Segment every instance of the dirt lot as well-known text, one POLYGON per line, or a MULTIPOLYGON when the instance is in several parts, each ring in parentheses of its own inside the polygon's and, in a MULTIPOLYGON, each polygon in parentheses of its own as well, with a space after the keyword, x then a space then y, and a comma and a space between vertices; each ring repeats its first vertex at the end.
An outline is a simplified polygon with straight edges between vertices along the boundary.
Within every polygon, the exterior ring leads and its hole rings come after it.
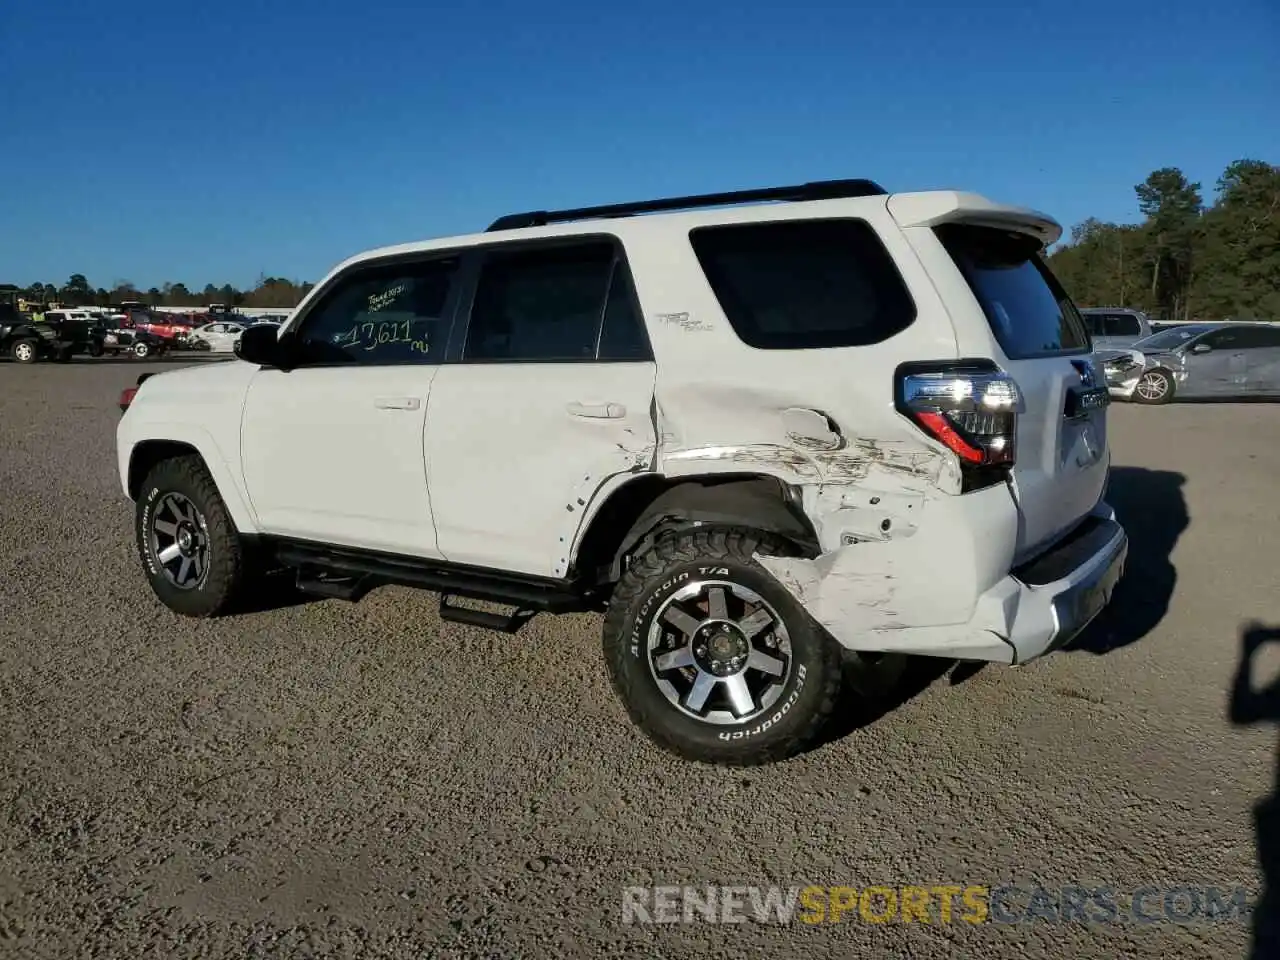
POLYGON ((375 956, 676 956, 1243 957, 1250 951, 1248 923, 869 924, 853 915, 837 925, 622 925, 622 888, 643 884, 870 885, 938 884, 1109 885, 1125 892, 1151 885, 1262 887, 1253 805, 1279 790, 1274 725, 1234 725, 1227 709, 1247 621, 1280 624, 1276 561, 1280 409, 1256 404, 1113 409, 1113 498, 1132 535, 1131 569, 1113 613, 1073 649, 1021 669, 991 667, 966 677, 923 665, 899 708, 877 718, 849 719, 821 749, 782 765, 740 773, 686 765, 657 752, 629 727, 606 685, 595 617, 540 618, 516 639, 440 623, 434 595, 386 588, 357 606, 327 600, 210 623, 177 620, 152 600, 131 550, 131 510, 116 487, 113 401, 142 364, 78 361, 68 366, 0 364, 0 805, 0 957, 375 956))

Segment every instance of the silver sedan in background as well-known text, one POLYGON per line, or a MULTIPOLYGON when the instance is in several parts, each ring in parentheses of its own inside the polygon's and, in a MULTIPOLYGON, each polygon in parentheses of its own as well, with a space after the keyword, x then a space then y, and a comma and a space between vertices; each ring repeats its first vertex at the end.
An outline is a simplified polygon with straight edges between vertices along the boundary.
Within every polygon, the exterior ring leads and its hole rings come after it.
POLYGON ((1115 398, 1150 404, 1162 404, 1178 399, 1244 399, 1258 397, 1280 398, 1280 326, 1263 323, 1206 323, 1174 326, 1148 337, 1123 350, 1099 350, 1098 354, 1110 393, 1115 398))

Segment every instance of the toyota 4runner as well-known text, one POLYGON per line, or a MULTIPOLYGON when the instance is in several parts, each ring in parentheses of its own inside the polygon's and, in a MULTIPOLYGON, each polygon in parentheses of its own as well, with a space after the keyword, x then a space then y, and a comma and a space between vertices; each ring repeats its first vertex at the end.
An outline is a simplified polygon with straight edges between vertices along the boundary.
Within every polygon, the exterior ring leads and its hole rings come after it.
POLYGON ((536 612, 603 611, 603 660, 629 716, 657 743, 688 759, 739 764, 770 762, 803 748, 834 710, 843 672, 851 665, 886 680, 908 654, 1021 665, 1069 641, 1106 605, 1124 566, 1128 539, 1103 498, 1109 467, 1105 387, 1092 366, 1086 325, 1039 255, 1061 228, 1042 213, 959 192, 888 193, 871 181, 857 180, 502 217, 482 234, 374 250, 341 263, 308 296, 283 329, 250 327, 236 349, 241 361, 145 376, 122 396, 117 458, 123 489, 136 504, 136 546, 153 591, 169 609, 196 618, 224 613, 268 569, 289 568, 302 591, 354 600, 381 584, 413 585, 438 591, 444 619, 513 632, 536 612))

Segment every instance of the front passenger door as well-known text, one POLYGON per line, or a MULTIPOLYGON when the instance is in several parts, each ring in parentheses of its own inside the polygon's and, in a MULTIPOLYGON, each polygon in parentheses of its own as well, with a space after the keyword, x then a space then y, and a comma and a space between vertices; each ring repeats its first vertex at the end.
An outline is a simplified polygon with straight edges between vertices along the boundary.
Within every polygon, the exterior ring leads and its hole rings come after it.
POLYGON ((433 380, 446 353, 455 302, 459 259, 447 254, 359 265, 338 276, 284 335, 297 355, 297 366, 287 371, 263 368, 254 376, 248 391, 242 419, 242 452, 245 483, 264 533, 430 559, 438 558, 424 453, 424 423, 433 380))
POLYGON ((1246 373, 1246 357, 1239 342, 1238 331, 1234 328, 1223 328, 1204 334, 1185 350, 1183 362, 1188 376, 1178 389, 1180 395, 1188 397, 1216 397, 1229 396, 1243 391, 1246 373))

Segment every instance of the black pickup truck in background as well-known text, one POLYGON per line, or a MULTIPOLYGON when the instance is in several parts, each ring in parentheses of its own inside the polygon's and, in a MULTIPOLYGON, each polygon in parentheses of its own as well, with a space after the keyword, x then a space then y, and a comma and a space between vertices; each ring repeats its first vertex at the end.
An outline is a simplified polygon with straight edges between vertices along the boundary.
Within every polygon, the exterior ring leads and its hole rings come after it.
POLYGON ((7 356, 18 362, 30 363, 42 360, 68 361, 75 353, 88 353, 94 338, 90 325, 83 320, 55 311, 46 314, 45 319, 38 322, 18 311, 11 291, 0 289, 0 356, 7 356))

